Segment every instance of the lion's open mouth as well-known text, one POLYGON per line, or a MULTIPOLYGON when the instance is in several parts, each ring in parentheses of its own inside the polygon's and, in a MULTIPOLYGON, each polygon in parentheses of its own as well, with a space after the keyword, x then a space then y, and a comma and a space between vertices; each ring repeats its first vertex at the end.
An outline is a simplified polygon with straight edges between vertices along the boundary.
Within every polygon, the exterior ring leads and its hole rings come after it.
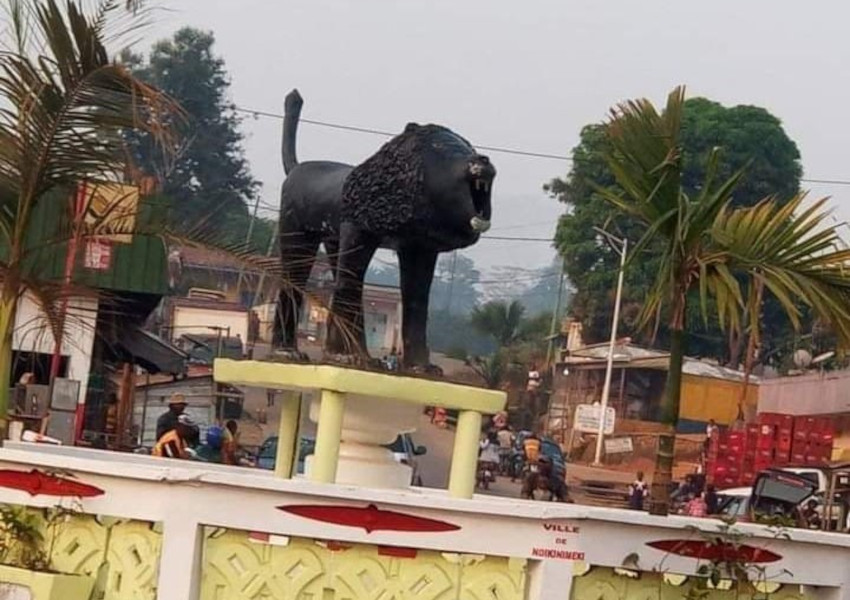
POLYGON ((475 215, 471 220, 470 225, 475 232, 482 233, 488 230, 490 226, 491 202, 491 180, 482 178, 473 178, 469 183, 470 189, 475 215))

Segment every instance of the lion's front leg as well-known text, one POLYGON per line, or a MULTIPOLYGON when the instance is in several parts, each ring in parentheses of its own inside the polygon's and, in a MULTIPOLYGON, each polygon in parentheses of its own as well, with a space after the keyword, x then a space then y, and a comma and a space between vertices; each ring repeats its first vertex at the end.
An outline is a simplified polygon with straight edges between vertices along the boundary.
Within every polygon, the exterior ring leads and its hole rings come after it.
POLYGON ((398 253, 399 259, 403 311, 402 320, 403 354, 403 364, 408 367, 430 368, 430 355, 427 343, 427 325, 430 290, 438 253, 432 250, 414 246, 401 248, 398 253))

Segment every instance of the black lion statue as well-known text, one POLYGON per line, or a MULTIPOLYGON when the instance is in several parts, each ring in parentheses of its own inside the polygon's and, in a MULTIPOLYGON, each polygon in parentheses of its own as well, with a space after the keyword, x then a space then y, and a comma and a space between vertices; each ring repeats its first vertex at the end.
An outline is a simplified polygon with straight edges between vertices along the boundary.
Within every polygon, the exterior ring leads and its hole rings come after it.
POLYGON ((273 345, 277 350, 297 351, 296 330, 305 288, 319 245, 323 244, 334 272, 335 286, 331 307, 326 353, 367 357, 363 319, 362 296, 364 276, 377 248, 395 249, 399 259, 403 313, 402 319, 403 363, 405 367, 428 367, 429 357, 426 335, 429 294, 438 253, 473 245, 490 226, 492 185, 496 172, 488 158, 477 153, 468 141, 443 126, 411 124, 358 167, 330 161, 297 162, 296 154, 296 133, 303 101, 296 89, 286 97, 281 156, 287 177, 281 189, 280 224, 280 248, 284 282, 280 294, 275 322, 273 345))

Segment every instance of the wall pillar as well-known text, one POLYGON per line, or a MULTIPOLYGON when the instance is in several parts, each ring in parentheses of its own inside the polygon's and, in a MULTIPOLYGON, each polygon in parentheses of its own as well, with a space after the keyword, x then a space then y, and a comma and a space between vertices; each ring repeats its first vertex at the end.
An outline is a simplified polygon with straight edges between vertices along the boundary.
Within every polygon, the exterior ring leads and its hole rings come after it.
POLYGON ((330 390, 322 390, 315 444, 315 449, 310 471, 310 479, 317 482, 330 483, 335 482, 338 463, 344 412, 345 394, 330 390))
POLYGON ((203 538, 201 525, 184 510, 177 514, 171 515, 163 522, 163 531, 157 587, 157 600, 199 600, 201 576, 201 564, 203 553, 203 538))
POLYGON ((573 563, 558 561, 535 561, 529 563, 528 575, 529 579, 529 592, 527 596, 529 600, 570 600, 573 577, 573 563))
POLYGON ((297 392, 288 390, 283 392, 281 410, 274 475, 281 478, 291 478, 295 473, 299 450, 299 441, 298 437, 300 418, 301 395, 297 392))
POLYGON ((482 420, 482 414, 476 411, 461 411, 458 417, 451 464, 448 489, 450 496, 460 498, 472 498, 474 494, 482 420))

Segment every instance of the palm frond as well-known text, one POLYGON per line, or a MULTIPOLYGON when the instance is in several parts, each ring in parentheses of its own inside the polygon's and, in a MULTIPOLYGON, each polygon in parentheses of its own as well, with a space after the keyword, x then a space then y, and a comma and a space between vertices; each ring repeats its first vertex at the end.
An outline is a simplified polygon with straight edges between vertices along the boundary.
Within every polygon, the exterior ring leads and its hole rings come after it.
POLYGON ((803 209, 805 195, 799 194, 783 205, 774 199, 766 199, 753 207, 734 209, 727 207, 717 215, 712 232, 713 240, 727 253, 730 266, 755 278, 778 300, 794 326, 800 328, 800 305, 810 306, 816 315, 831 324, 839 335, 842 344, 850 344, 850 258, 850 249, 845 248, 835 226, 825 224, 830 212, 825 209, 826 199, 822 199, 803 209))

